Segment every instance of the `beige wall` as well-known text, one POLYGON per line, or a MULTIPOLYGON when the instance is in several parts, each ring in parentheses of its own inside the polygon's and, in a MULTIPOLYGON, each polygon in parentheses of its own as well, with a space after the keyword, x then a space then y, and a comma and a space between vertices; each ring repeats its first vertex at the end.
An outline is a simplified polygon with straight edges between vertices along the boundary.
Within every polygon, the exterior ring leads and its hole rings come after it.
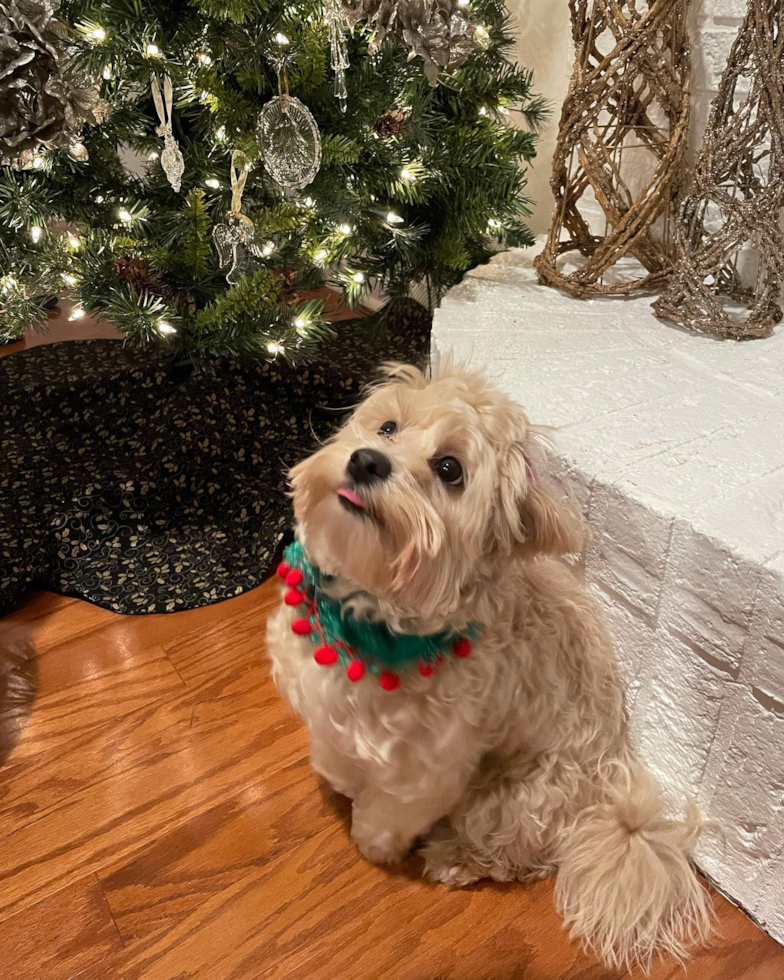
POLYGON ((535 90, 545 96, 552 105, 551 115, 543 130, 537 157, 532 166, 529 176, 528 194, 537 202, 529 224, 536 233, 547 231, 552 211, 552 197, 549 182, 561 105, 566 94, 573 58, 568 5, 567 0, 508 0, 508 7, 516 22, 518 34, 518 61, 523 66, 534 70, 535 90))
MULTIPOLYGON (((507 0, 507 5, 518 26, 518 63, 535 71, 535 89, 552 103, 553 113, 544 130, 539 146, 539 153, 530 172, 529 194, 537 203, 530 225, 536 233, 548 230, 553 198, 548 184, 561 106, 566 93, 574 55, 570 29, 569 6, 567 0, 507 0)), ((730 49, 746 10, 746 0, 689 0, 689 21, 692 61, 691 89, 692 117, 690 152, 692 159, 698 148, 708 115, 710 103, 716 91, 730 49)))

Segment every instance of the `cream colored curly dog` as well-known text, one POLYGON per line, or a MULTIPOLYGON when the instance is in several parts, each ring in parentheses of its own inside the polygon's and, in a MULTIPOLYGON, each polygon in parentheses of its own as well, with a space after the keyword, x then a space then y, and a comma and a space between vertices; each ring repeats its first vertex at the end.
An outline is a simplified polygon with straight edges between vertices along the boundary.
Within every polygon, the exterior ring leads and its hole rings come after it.
POLYGON ((414 368, 394 364, 335 437, 291 472, 298 542, 287 551, 285 600, 269 622, 268 642, 276 684, 311 728, 313 766, 335 789, 353 800, 352 836, 370 862, 398 862, 419 839, 428 877, 458 887, 483 878, 523 881, 557 872, 556 898, 566 924, 609 965, 648 964, 659 951, 681 956, 710 932, 710 902, 687 857, 701 829, 695 813, 680 821, 664 815, 658 786, 632 754, 614 652, 591 600, 559 556, 579 550, 581 525, 573 513, 547 486, 539 435, 518 406, 477 374, 449 366, 434 380, 414 368))

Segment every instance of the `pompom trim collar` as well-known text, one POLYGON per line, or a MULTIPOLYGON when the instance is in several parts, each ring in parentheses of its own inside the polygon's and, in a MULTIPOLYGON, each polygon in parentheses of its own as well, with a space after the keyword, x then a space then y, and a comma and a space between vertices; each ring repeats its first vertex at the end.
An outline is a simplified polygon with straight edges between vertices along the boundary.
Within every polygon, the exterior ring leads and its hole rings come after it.
POLYGON ((308 638, 315 646, 314 661, 324 667, 340 665, 351 682, 360 682, 368 673, 375 676, 382 689, 393 692, 400 686, 401 674, 415 670, 424 677, 431 677, 448 656, 466 658, 472 653, 472 641, 482 628, 473 622, 461 633, 447 630, 422 636, 394 632, 385 624, 359 620, 338 600, 327 594, 321 585, 330 579, 309 563, 299 542, 294 542, 284 550, 284 559, 278 567, 277 574, 288 587, 283 599, 287 605, 302 609, 302 615, 291 623, 293 633, 308 638))

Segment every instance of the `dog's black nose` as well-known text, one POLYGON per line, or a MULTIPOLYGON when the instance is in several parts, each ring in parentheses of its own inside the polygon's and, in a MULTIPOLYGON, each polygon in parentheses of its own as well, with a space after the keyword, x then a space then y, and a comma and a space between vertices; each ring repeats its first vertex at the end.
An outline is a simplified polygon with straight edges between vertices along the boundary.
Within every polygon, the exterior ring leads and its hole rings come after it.
POLYGON ((356 484, 368 484, 373 482, 386 480, 390 475, 392 467, 389 458, 381 452, 371 448, 364 448, 353 451, 346 470, 356 484))

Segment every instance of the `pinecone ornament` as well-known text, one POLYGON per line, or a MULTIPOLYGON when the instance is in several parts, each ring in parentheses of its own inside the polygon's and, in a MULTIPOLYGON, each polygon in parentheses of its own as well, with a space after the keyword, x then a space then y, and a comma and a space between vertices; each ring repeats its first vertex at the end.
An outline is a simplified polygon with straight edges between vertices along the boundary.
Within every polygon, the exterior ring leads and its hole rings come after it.
POLYGON ((425 73, 431 85, 436 86, 439 68, 455 68, 463 64, 476 47, 475 26, 466 15, 458 0, 344 0, 344 10, 351 26, 364 19, 376 31, 370 50, 377 50, 388 35, 396 38, 410 48, 409 60, 419 55, 423 60, 425 73))
POLYGON ((67 26, 55 17, 60 0, 0 0, 0 163, 18 170, 31 169, 37 153, 43 148, 62 148, 78 161, 85 161, 89 155, 80 137, 84 123, 98 124, 104 120, 108 107, 107 103, 99 98, 97 86, 90 79, 70 77, 65 70, 70 56, 67 26))
POLYGON ((161 295, 160 283, 158 277, 151 271, 147 262, 143 258, 132 256, 123 256, 114 260, 113 269, 119 280, 133 286, 137 293, 145 291, 157 295, 161 295))
POLYGON ((297 274, 296 270, 285 267, 277 270, 281 278, 283 287, 282 302, 288 306, 302 302, 306 298, 301 290, 296 287, 297 274))
POLYGON ((402 132, 406 121, 405 113, 400 109, 396 109, 385 113, 378 118, 375 123, 375 130, 381 139, 388 139, 398 135, 402 132))

